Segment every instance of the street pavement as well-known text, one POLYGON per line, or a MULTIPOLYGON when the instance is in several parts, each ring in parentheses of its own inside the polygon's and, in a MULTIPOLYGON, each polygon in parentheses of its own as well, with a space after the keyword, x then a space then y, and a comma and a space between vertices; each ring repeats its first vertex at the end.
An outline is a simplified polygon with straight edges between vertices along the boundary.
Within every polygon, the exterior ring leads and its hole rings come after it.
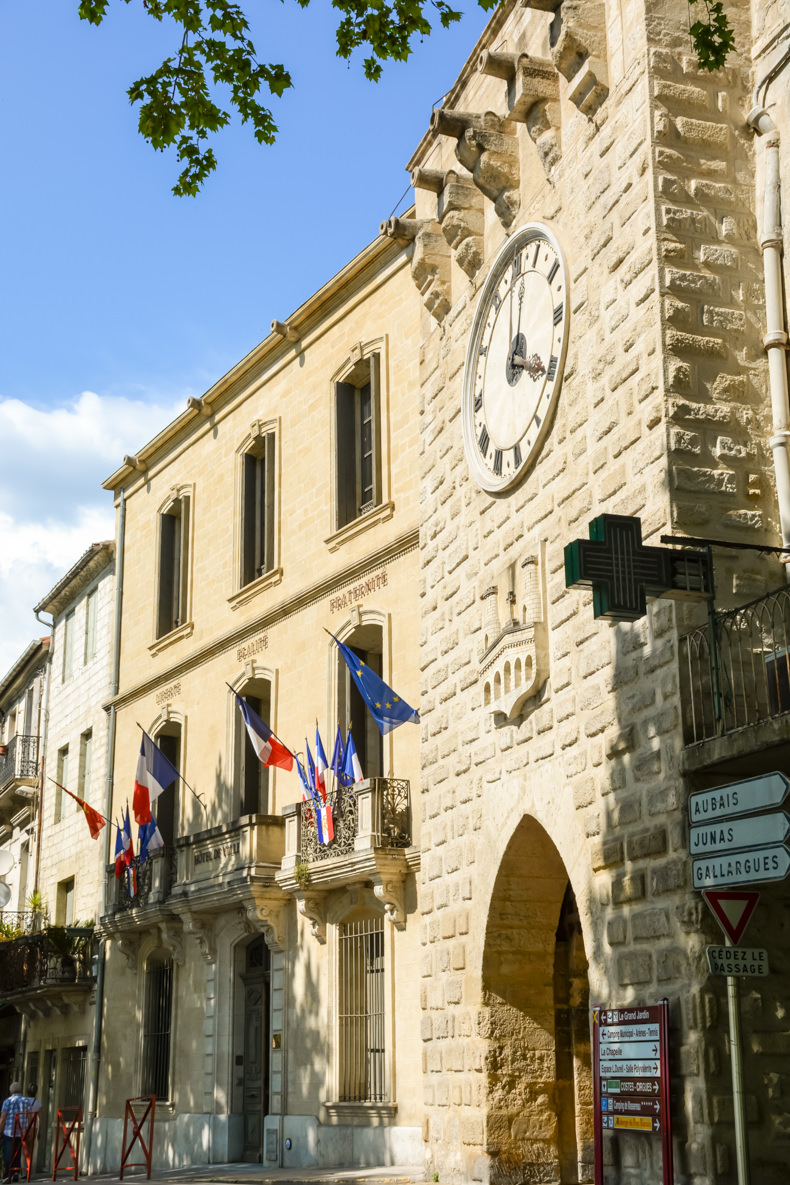
MULTIPOLYGON (((425 1166, 390 1166, 361 1169, 327 1168, 272 1168, 256 1163, 233 1163, 224 1165, 191 1166, 183 1169, 154 1168, 150 1179, 164 1185, 169 1182, 173 1185, 310 1185, 315 1182, 330 1185, 406 1185, 425 1181, 425 1166)), ((139 1182, 147 1179, 144 1168, 126 1168, 123 1182, 139 1182)), ((111 1184, 120 1180, 118 1174, 97 1174, 90 1177, 91 1181, 111 1184)), ((70 1174, 59 1174, 58 1180, 65 1181, 72 1179, 70 1174)))

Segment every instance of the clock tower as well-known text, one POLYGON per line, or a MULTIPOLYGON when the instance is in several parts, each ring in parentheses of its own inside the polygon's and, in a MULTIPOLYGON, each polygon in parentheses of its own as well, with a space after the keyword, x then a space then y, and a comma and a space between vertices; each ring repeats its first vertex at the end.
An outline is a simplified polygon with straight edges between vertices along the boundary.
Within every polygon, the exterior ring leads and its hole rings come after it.
MULTIPOLYGON (((726 1073, 726 1025, 713 1025, 711 1009, 727 1007, 703 960, 705 921, 685 848, 685 803, 708 758, 689 750, 689 693, 681 663, 689 630, 706 627, 705 608, 656 599, 633 624, 594 620, 590 595, 564 586, 563 549, 602 514, 639 518, 645 545, 659 546, 661 533, 776 543, 778 518, 769 464, 770 406, 766 383, 755 146, 744 122, 751 101, 749 13, 729 5, 737 48, 723 73, 700 71, 689 39, 687 3, 528 0, 500 5, 409 161, 416 206, 413 219, 392 219, 382 231, 412 242, 411 270, 422 304, 421 391, 422 741, 422 1032, 428 1168, 443 1181, 592 1182, 594 1116, 590 1006, 670 1003, 670 1034, 678 1097, 672 1114, 678 1181, 730 1182, 734 1140, 702 1100, 732 1092, 726 1073)), ((718 608, 759 595, 783 580, 777 563, 754 564, 734 549, 715 553, 718 608)), ((626 1129, 607 1138, 617 1181, 660 1180, 660 1142, 626 1129)), ((771 1109, 758 1067, 749 1088, 771 1109)), ((765 1155, 781 1176, 779 1148, 765 1155)))

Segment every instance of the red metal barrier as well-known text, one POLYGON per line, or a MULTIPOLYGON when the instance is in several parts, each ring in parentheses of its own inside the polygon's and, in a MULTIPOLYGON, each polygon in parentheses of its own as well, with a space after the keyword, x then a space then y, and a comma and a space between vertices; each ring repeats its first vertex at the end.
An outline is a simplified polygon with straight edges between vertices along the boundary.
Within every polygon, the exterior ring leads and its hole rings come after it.
POLYGON ((82 1125, 82 1106, 60 1108, 57 1113, 55 1155, 52 1180, 56 1180, 59 1171, 73 1172, 73 1180, 78 1180, 79 1172, 79 1154, 82 1125), (72 1163, 61 1165, 61 1161, 67 1151, 72 1163))
POLYGON ((14 1144, 19 1148, 19 1152, 14 1158, 21 1171, 21 1157, 24 1156, 26 1175, 25 1179, 29 1182, 31 1178, 33 1149, 37 1131, 38 1117, 38 1112, 30 1112, 23 1114, 17 1113, 14 1118, 14 1144))
POLYGON ((146 1167, 147 1177, 150 1181, 156 1095, 151 1095, 127 1099, 125 1109, 122 1157, 119 1178, 123 1181, 124 1169, 131 1167, 146 1167), (135 1162, 128 1160, 134 1146, 138 1140, 144 1157, 143 1161, 135 1162), (145 1133, 147 1124, 148 1139, 146 1144, 145 1133), (131 1122, 131 1139, 129 1139, 129 1128, 131 1122), (135 1106, 139 1116, 135 1111, 135 1106))

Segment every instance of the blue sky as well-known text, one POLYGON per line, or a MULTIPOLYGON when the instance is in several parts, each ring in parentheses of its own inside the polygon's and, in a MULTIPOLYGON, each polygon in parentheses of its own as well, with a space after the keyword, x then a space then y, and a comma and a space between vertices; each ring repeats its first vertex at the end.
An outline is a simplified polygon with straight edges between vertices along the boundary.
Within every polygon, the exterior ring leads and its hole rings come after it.
POLYGON ((360 57, 348 64, 335 57, 333 9, 319 0, 303 11, 293 0, 243 0, 260 59, 285 62, 295 87, 270 103, 281 131, 275 147, 259 147, 248 129, 236 124, 215 138, 218 170, 196 200, 171 196, 178 169, 174 153, 157 154, 140 138, 125 89, 177 46, 175 29, 150 20, 139 1, 112 0, 109 16, 98 30, 77 19, 77 0, 17 0, 0 8, 0 97, 4 183, 0 197, 4 230, 0 328, 0 676, 39 629, 30 608, 92 541, 113 534, 112 510, 99 482, 180 410, 188 394, 201 393, 267 334, 272 317, 283 319, 373 237, 409 185, 404 165, 427 126, 432 106, 449 89, 487 20, 471 0, 461 25, 424 40, 407 64, 390 63, 378 85, 364 80, 360 57))

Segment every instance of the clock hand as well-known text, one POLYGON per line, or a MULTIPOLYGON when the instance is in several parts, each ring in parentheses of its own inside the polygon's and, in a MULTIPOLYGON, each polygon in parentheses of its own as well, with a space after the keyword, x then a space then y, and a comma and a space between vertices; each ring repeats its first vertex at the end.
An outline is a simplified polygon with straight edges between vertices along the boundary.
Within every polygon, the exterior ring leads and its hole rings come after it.
POLYGON ((512 325, 511 328, 511 341, 513 344, 511 354, 511 365, 514 364, 516 357, 515 349, 520 333, 520 326, 523 304, 525 285, 523 277, 519 288, 519 304, 517 328, 515 337, 512 336, 512 325))

